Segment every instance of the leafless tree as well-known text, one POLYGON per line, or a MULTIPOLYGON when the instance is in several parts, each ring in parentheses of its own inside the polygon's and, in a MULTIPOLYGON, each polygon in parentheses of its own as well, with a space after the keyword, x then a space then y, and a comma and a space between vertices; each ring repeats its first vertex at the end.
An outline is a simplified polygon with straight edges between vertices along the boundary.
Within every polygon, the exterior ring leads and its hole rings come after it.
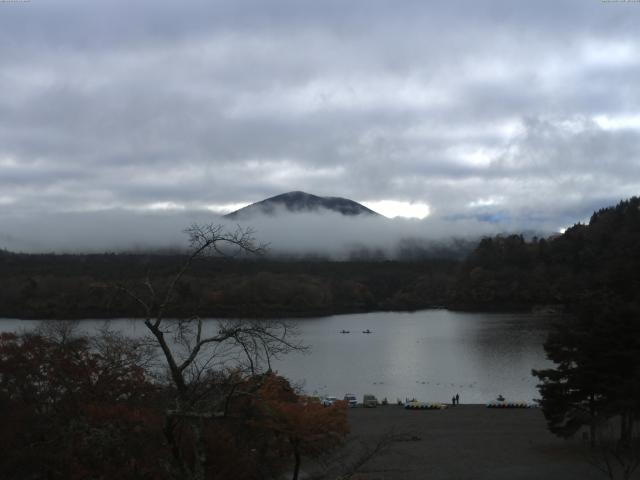
POLYGON ((225 417, 230 396, 240 394, 239 387, 242 383, 243 373, 252 375, 271 368, 271 360, 292 350, 303 349, 296 341, 292 326, 285 321, 263 320, 223 320, 215 322, 204 322, 202 318, 195 316, 185 319, 168 319, 164 317, 176 299, 176 289, 196 260, 207 255, 233 257, 247 254, 258 255, 265 251, 265 245, 256 244, 252 230, 239 228, 229 233, 221 225, 205 225, 193 225, 186 230, 190 243, 190 252, 184 262, 166 284, 160 287, 148 276, 140 284, 118 285, 118 290, 133 299, 144 313, 144 323, 159 349, 175 394, 172 407, 167 411, 164 430, 181 478, 203 480, 206 474, 207 452, 204 435, 205 422, 225 417), (193 448, 186 459, 182 452, 176 434, 177 426, 187 425, 191 435, 193 448))
POLYGON ((35 330, 37 334, 42 336, 60 345, 64 345, 71 340, 78 337, 79 320, 48 320, 40 323, 35 330))
MULTIPOLYGON (((132 370, 138 368, 145 372, 145 377, 157 377, 154 367, 157 360, 157 350, 145 338, 132 338, 127 336, 121 332, 113 330, 107 321, 103 326, 97 329, 96 334, 88 337, 92 350, 97 353, 110 368, 114 370, 132 370)), ((109 372, 105 372, 107 378, 109 372)))

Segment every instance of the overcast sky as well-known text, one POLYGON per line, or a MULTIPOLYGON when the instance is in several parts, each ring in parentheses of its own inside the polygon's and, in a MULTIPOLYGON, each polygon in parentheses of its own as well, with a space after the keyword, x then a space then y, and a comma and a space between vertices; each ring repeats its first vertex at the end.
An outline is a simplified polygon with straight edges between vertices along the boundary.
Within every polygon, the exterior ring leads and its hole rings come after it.
POLYGON ((111 209, 138 212, 154 209, 216 209, 253 202, 289 190, 347 197, 374 207, 384 201, 406 202, 435 219, 476 218, 557 229, 588 217, 593 210, 640 193, 640 3, 593 0, 480 1, 378 0, 81 1, 33 0, 26 2, 0 2, 0 226, 63 213, 111 209))

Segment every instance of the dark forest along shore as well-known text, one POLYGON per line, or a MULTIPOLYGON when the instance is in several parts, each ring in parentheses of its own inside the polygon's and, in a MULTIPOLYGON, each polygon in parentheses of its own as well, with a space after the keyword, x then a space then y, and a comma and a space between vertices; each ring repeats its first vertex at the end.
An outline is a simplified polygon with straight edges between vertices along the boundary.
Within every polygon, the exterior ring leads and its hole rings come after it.
MULTIPOLYGON (((295 321, 301 342, 309 346, 309 352, 291 354, 273 362, 273 368, 303 388, 308 394, 343 396, 346 392, 355 393, 359 401, 366 392, 393 403, 398 399, 415 398, 419 400, 450 403, 452 396, 459 394, 461 403, 485 403, 495 399, 500 394, 510 401, 531 401, 537 397, 536 380, 531 374, 531 369, 549 366, 542 347, 548 326, 556 317, 528 314, 463 313, 444 310, 424 310, 415 312, 381 312, 308 318, 295 321)), ((136 337, 148 333, 141 320, 118 319, 105 321, 111 328, 136 337)), ((35 328, 39 321, 0 319, 0 331, 12 331, 35 328)), ((90 333, 104 326, 104 320, 84 320, 79 323, 79 329, 90 333)), ((210 327, 214 328, 216 320, 210 320, 210 327)))

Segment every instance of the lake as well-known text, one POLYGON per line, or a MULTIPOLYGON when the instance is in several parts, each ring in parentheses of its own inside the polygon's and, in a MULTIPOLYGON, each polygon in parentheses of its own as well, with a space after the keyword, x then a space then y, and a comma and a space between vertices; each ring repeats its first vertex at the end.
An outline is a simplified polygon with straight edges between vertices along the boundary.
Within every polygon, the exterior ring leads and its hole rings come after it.
MULTIPOLYGON (((294 353, 274 362, 274 368, 294 382, 302 385, 307 393, 341 396, 348 392, 356 394, 360 400, 366 392, 391 401, 414 397, 423 401, 450 402, 452 396, 458 393, 462 403, 483 403, 494 399, 500 393, 510 400, 530 401, 538 397, 535 378, 531 376, 531 369, 549 366, 542 347, 549 324, 555 317, 529 314, 462 313, 440 309, 412 312, 380 312, 299 319, 297 323, 301 341, 310 347, 308 354, 294 353), (347 335, 340 330, 349 330, 347 335)), ((141 320, 118 319, 109 321, 112 328, 136 337, 147 333, 141 320)), ((33 328, 39 322, 4 319, 0 321, 0 330, 11 331, 33 328)), ((85 320, 80 323, 83 330, 90 331, 105 325, 103 320, 85 320)))

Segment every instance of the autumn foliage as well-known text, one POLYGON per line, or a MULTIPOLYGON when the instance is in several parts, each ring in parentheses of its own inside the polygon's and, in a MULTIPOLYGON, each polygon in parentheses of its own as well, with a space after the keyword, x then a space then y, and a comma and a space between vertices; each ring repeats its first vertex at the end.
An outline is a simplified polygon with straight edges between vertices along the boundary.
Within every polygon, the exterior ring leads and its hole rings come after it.
POLYGON ((86 338, 76 338, 60 343, 39 335, 17 335, 7 333, 0 335, 0 421, 3 427, 0 442, 3 459, 0 463, 0 478, 63 478, 70 479, 93 478, 158 478, 155 464, 144 461, 144 450, 156 446, 161 419, 153 407, 155 390, 145 379, 142 369, 134 364, 117 364, 91 348, 86 338))
POLYGON ((256 409, 261 417, 254 423, 260 427, 275 432, 284 437, 293 445, 295 449, 306 455, 314 456, 339 443, 348 432, 348 427, 346 419, 347 411, 347 406, 345 402, 337 402, 334 406, 327 408, 305 396, 298 396, 284 378, 272 374, 267 375, 259 391, 256 409))
POLYGON ((302 455, 313 457, 339 445, 344 437, 348 432, 346 413, 347 406, 345 402, 340 402, 327 408, 316 402, 306 397, 298 397, 292 392, 286 380, 273 376, 269 376, 261 389, 261 397, 265 399, 262 405, 263 418, 262 423, 264 428, 276 433, 285 445, 283 449, 289 448, 294 458, 294 479, 298 478, 302 455))
POLYGON ((269 447, 262 450, 278 455, 283 459, 293 459, 294 479, 297 477, 302 457, 316 457, 340 445, 349 430, 347 419, 347 405, 343 402, 338 402, 330 407, 325 407, 305 396, 297 395, 286 379, 273 374, 266 374, 260 378, 260 385, 255 395, 248 398, 249 415, 247 425, 254 434, 254 438, 264 438, 269 447))
MULTIPOLYGON (((181 478, 175 466, 167 433, 178 439, 174 444, 188 460, 192 440, 187 419, 174 421, 172 432, 166 431, 167 409, 173 394, 171 384, 150 380, 136 349, 123 338, 111 338, 101 345, 85 337, 72 337, 61 340, 38 334, 1 334, 0 339, 0 420, 2 427, 0 438, 0 479, 150 479, 181 478)), ((207 478, 230 478, 239 479, 276 478, 287 472, 298 473, 302 457, 314 457, 339 445, 348 431, 345 404, 326 408, 296 393, 286 380, 272 373, 235 378, 233 390, 218 389, 226 408, 222 415, 213 416, 206 422, 207 478)), ((212 377, 211 382, 221 382, 221 377, 212 377)))
MULTIPOLYGON (((320 403, 311 401, 305 396, 297 394, 286 379, 273 373, 265 373, 244 378, 231 392, 227 392, 228 407, 223 416, 210 420, 206 432, 208 451, 207 478, 231 478, 238 480, 281 478, 283 474, 292 472, 295 479, 303 458, 311 458, 327 453, 341 444, 349 430, 347 419, 347 405, 341 401, 330 407, 323 407, 320 403)), ((176 432, 181 440, 181 450, 187 457, 192 449, 188 422, 179 423, 176 432)))

